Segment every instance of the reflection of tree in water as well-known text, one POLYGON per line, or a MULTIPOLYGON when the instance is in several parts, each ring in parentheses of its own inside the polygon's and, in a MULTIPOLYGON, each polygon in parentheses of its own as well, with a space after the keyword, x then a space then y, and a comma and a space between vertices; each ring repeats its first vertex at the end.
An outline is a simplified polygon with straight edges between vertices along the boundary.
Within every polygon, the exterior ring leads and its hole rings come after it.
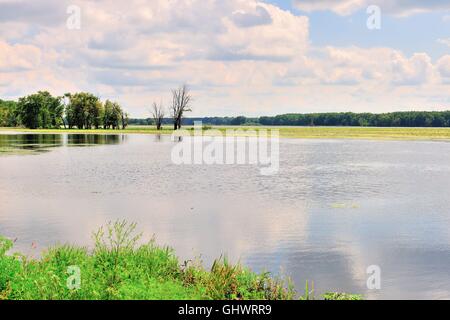
POLYGON ((67 144, 76 146, 87 145, 98 145, 119 144, 123 143, 126 139, 126 135, 110 135, 88 134, 73 134, 68 135, 67 144))
POLYGON ((177 142, 182 142, 183 140, 183 136, 174 136, 172 141, 177 142))
POLYGON ((105 145, 122 144, 126 139, 126 135, 109 135, 87 134, 8 134, 4 135, 0 134, 0 154, 37 153, 48 152, 51 148, 65 146, 88 146, 105 145))
POLYGON ((17 135, 0 135, 0 154, 30 154, 38 152, 39 153, 49 151, 49 148, 63 145, 63 137, 60 135, 48 135, 42 134, 38 135, 28 134, 19 134, 17 135))
POLYGON ((36 147, 43 145, 60 146, 63 140, 61 135, 44 135, 22 134, 16 135, 0 135, 0 146, 3 147, 31 148, 36 147))

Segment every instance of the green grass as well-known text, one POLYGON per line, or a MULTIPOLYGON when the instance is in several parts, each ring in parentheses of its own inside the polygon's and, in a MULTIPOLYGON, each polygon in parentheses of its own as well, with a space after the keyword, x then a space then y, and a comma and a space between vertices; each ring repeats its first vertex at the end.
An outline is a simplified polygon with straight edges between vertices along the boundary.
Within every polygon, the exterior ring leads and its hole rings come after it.
POLYGON ((362 299, 361 295, 348 294, 344 293, 327 293, 323 295, 323 298, 326 300, 360 300, 362 299))
MULTIPOLYGON (((0 299, 13 300, 126 300, 229 300, 233 299, 252 300, 288 300, 297 298, 295 292, 288 280, 271 277, 269 273, 257 274, 238 264, 233 265, 224 258, 216 260, 210 270, 206 270, 200 263, 180 263, 171 248, 157 246, 154 241, 144 244, 138 245, 140 235, 135 232, 135 225, 124 222, 108 223, 107 228, 102 228, 93 235, 95 244, 92 250, 82 247, 66 245, 51 248, 42 254, 41 259, 31 259, 19 253, 7 254, 11 249, 13 244, 10 240, 0 237, 0 299), (74 277, 73 266, 80 269, 80 278, 74 277)), ((330 293, 326 297, 344 299, 361 299, 357 296, 330 293)), ((305 295, 298 298, 306 300, 314 298, 307 287, 305 295)))
MULTIPOLYGON (((367 127, 269 127, 255 126, 233 127, 217 126, 211 128, 218 130, 223 133, 229 129, 253 130, 257 132, 262 129, 275 130, 279 130, 280 137, 287 138, 320 139, 358 139, 381 140, 450 140, 450 128, 389 128, 367 127)), ((95 130, 82 130, 74 129, 70 130, 60 129, 37 129, 33 130, 18 128, 0 128, 1 131, 18 132, 41 133, 105 134, 157 134, 170 135, 173 131, 170 127, 166 127, 161 131, 157 131, 154 127, 148 126, 131 126, 124 130, 105 130, 101 129, 95 130)), ((189 129, 192 127, 185 127, 189 129)))

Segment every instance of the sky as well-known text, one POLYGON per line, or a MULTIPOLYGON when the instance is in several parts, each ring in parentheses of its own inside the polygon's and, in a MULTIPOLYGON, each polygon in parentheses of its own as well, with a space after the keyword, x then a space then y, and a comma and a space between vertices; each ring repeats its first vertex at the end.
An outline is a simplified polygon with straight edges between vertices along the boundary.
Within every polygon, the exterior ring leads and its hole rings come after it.
POLYGON ((0 99, 14 99, 44 89, 58 96, 68 92, 89 91, 104 100, 109 99, 119 102, 133 117, 148 117, 151 104, 155 101, 170 105, 170 90, 187 83, 193 95, 192 116, 257 116, 290 113, 333 112, 349 111, 374 113, 409 110, 450 110, 450 0, 268 0, 264 1, 244 0, 0 0, 0 99))

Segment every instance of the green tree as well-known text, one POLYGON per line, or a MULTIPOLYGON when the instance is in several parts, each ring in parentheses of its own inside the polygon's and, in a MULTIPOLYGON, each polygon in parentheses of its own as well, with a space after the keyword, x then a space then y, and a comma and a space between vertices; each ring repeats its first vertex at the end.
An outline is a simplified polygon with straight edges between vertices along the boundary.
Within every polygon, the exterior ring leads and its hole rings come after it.
POLYGON ((39 94, 34 94, 36 95, 32 95, 20 98, 18 104, 18 112, 21 124, 28 128, 33 129, 39 128, 40 124, 40 120, 41 108, 42 103, 39 94))
POLYGON ((104 113, 103 122, 104 128, 111 129, 109 128, 115 129, 119 129, 121 124, 126 126, 127 121, 128 117, 124 115, 122 109, 118 103, 107 100, 105 103, 104 109, 104 113))
POLYGON ((247 120, 246 117, 242 116, 239 116, 235 118, 231 121, 232 126, 233 125, 241 125, 245 124, 247 120))
POLYGON ((17 103, 14 101, 4 101, 0 99, 0 126, 3 127, 13 127, 18 125, 19 121, 18 122, 17 109, 17 103))
POLYGON ((17 107, 17 113, 21 124, 28 128, 34 129, 39 128, 59 128, 62 122, 64 109, 60 97, 53 97, 48 91, 39 91, 38 93, 20 98, 17 107))
POLYGON ((92 127, 99 128, 104 113, 103 106, 100 101, 99 98, 90 93, 80 92, 81 93, 69 94, 65 96, 69 98, 69 102, 66 108, 66 112, 69 128, 73 128, 75 126, 79 129, 91 129, 92 127))

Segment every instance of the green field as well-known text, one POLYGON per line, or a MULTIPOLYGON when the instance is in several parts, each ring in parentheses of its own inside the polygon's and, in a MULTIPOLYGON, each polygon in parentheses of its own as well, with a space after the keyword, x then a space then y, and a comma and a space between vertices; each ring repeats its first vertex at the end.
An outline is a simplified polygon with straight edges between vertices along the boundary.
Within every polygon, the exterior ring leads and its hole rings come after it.
MULTIPOLYGON (((135 232, 135 224, 129 224, 124 221, 113 222, 93 234, 94 244, 92 251, 86 248, 67 245, 54 247, 43 253, 39 261, 18 253, 7 254, 12 248, 13 242, 0 236, 0 300, 177 300, 273 300, 314 299, 314 294, 311 286, 305 288, 305 294, 297 296, 289 281, 273 277, 268 273, 257 274, 238 264, 233 265, 225 258, 217 259, 209 270, 204 269, 200 262, 180 262, 171 248, 157 246, 153 240, 147 243, 138 245, 141 235, 135 232)), ((327 293, 320 298, 330 300, 360 300, 361 296, 338 293, 327 293)))
MULTIPOLYGON (((243 126, 237 127, 216 126, 211 128, 224 132, 230 129, 240 129, 244 131, 249 130, 258 131, 262 129, 273 130, 279 130, 280 137, 287 138, 316 139, 358 139, 381 140, 450 140, 450 128, 391 128, 369 127, 264 127, 260 126, 250 127, 243 126)), ((95 130, 82 130, 74 129, 70 130, 62 129, 32 129, 12 128, 0 128, 0 131, 13 132, 42 133, 62 133, 85 134, 161 134, 170 135, 173 131, 170 127, 166 127, 161 131, 157 131, 154 127, 148 126, 131 126, 124 130, 105 130, 101 129, 95 130)), ((205 134, 208 134, 208 130, 204 130, 205 134)), ((185 128, 190 129, 193 127, 186 127, 185 128)))

